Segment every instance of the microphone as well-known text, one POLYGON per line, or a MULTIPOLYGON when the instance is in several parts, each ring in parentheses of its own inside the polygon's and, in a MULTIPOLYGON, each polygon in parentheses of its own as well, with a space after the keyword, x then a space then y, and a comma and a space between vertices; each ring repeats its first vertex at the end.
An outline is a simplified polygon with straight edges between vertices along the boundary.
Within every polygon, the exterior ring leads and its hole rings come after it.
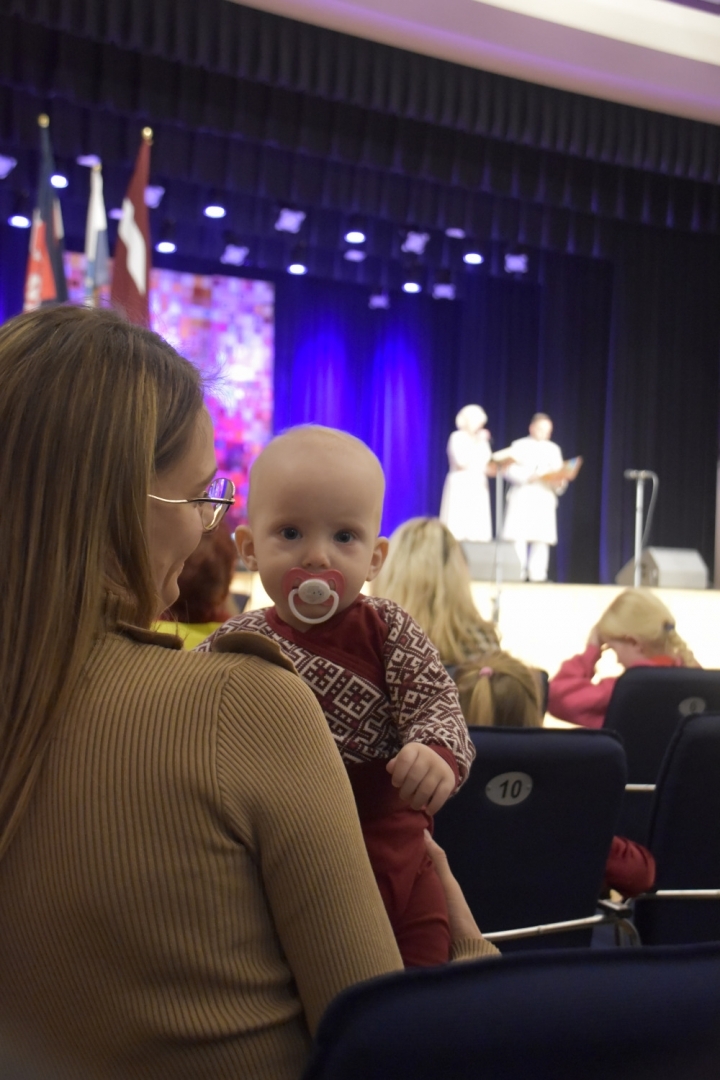
POLYGON ((625 479, 632 480, 645 480, 652 479, 655 474, 649 470, 625 470, 623 475, 625 479))

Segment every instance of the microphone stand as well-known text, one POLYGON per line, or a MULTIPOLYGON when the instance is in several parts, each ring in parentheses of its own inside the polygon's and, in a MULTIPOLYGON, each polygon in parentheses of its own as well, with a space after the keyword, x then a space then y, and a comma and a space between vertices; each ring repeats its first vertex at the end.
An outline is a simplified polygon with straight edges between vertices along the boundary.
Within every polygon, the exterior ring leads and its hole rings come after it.
POLYGON ((495 544, 494 575, 495 589, 492 606, 492 621, 496 626, 499 622, 499 614, 502 579, 502 565, 499 546, 502 538, 504 509, 504 486, 502 470, 498 467, 495 477, 495 544))
POLYGON ((634 553, 634 569, 633 584, 635 588, 641 586, 641 579, 642 569, 641 565, 643 530, 644 498, 644 487, 645 477, 639 473, 636 478, 635 524, 634 553))
POLYGON ((624 479, 634 480, 636 485, 634 556, 633 585, 637 588, 641 585, 641 559, 644 542, 650 530, 659 484, 658 475, 651 470, 624 470, 624 479), (644 484, 647 479, 652 481, 652 493, 646 526, 643 531, 644 495, 644 484))

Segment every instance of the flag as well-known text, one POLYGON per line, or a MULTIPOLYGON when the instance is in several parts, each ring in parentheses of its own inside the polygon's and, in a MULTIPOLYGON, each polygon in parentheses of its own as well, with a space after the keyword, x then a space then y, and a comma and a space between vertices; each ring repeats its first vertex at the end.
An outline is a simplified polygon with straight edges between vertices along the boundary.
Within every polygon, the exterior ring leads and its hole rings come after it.
POLYGON ((89 306, 98 306, 98 289, 109 282, 107 220, 103 194, 103 182, 101 165, 94 165, 90 174, 90 195, 87 214, 85 248, 86 262, 85 285, 85 303, 89 306))
POLYGON ((64 233, 60 204, 50 178, 56 171, 50 143, 48 117, 43 113, 39 118, 41 159, 37 199, 33 214, 24 296, 24 311, 34 310, 45 304, 60 303, 67 300, 67 287, 63 265, 64 233))
POLYGON ((119 222, 115 251, 111 298, 112 304, 123 311, 131 322, 145 326, 149 326, 149 286, 151 263, 151 254, 148 210, 145 201, 145 190, 148 184, 152 130, 145 127, 142 134, 142 142, 138 155, 134 172, 122 205, 122 217, 119 222))

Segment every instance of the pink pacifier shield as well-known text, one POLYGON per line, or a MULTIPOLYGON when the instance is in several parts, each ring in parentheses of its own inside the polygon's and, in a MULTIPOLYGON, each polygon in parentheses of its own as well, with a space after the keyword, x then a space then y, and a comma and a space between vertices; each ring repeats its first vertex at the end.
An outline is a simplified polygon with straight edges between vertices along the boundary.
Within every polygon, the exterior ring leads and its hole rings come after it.
POLYGON ((336 570, 318 571, 312 573, 300 568, 293 568, 284 575, 281 583, 283 592, 287 598, 293 590, 299 590, 304 586, 298 594, 299 598, 309 604, 326 602, 330 597, 327 590, 341 598, 345 589, 345 581, 341 572, 336 570), (317 587, 312 584, 304 585, 317 582, 317 587))

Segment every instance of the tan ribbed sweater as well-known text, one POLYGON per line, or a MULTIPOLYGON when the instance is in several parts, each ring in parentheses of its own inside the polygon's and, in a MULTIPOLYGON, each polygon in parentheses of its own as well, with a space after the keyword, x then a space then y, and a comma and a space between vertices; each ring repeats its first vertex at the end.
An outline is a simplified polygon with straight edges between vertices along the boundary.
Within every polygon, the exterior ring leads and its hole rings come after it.
MULTIPOLYGON (((332 997, 351 983, 400 968, 400 958, 367 860, 347 777, 315 698, 266 639, 241 634, 224 637, 222 654, 194 654, 176 649, 177 639, 131 630, 102 639, 53 743, 27 813, 0 868, 0 1016, 16 1043, 60 1066, 59 1075, 164 1080, 297 1080, 305 1062, 312 1030, 332 997)), ((495 950, 481 941, 472 950, 478 955, 495 950)))

